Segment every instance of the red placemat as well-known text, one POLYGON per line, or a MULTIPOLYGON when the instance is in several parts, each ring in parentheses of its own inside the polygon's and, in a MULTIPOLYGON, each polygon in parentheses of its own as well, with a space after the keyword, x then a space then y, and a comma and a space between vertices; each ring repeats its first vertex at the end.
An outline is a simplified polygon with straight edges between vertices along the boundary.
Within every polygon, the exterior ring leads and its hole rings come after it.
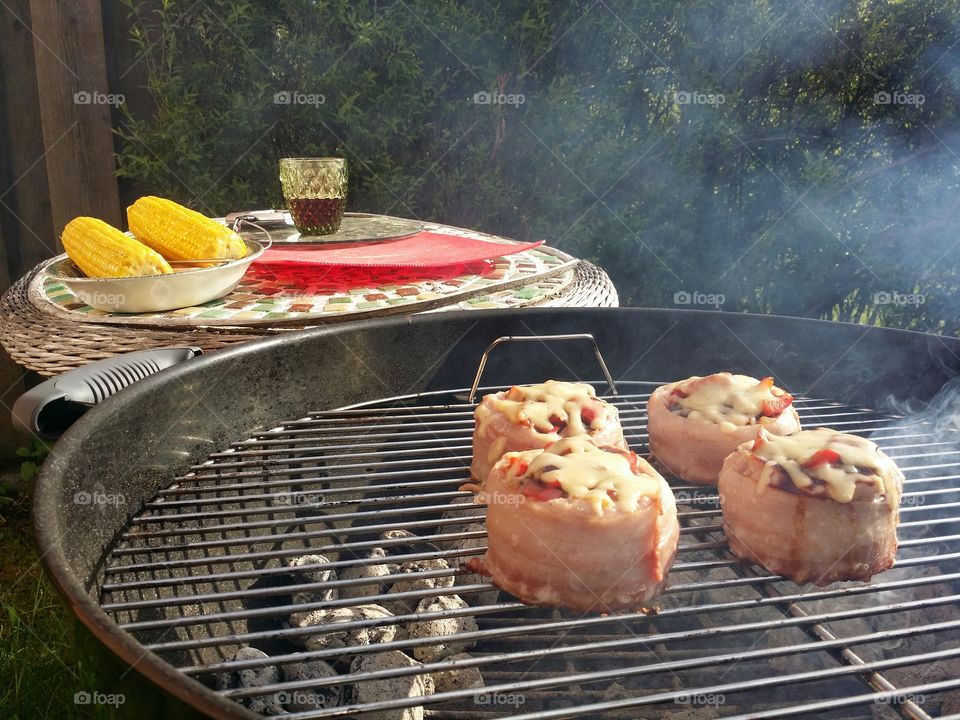
POLYGON ((422 232, 406 238, 390 241, 371 243, 341 243, 326 245, 318 244, 307 247, 291 246, 275 246, 266 251, 255 263, 274 265, 297 264, 394 268, 411 268, 443 267, 466 264, 499 257, 531 249, 543 244, 543 240, 531 243, 497 243, 473 239, 455 235, 431 232, 422 232))

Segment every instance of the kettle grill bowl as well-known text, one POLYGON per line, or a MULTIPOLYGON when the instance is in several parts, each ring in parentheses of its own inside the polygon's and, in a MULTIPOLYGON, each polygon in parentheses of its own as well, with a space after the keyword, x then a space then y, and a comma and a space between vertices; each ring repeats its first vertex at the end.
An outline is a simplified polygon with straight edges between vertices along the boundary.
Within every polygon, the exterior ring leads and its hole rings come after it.
MULTIPOLYGON (((213 692, 149 652, 99 607, 104 560, 135 511, 156 496, 180 471, 252 433, 314 410, 327 410, 388 397, 469 386, 482 352, 497 336, 592 332, 615 379, 664 381, 726 369, 756 376, 774 375, 781 387, 861 407, 884 408, 931 400, 943 385, 960 374, 960 341, 919 333, 802 319, 684 310, 620 309, 547 309, 482 313, 437 314, 340 325, 261 340, 198 358, 148 377, 89 411, 62 437, 43 466, 34 501, 34 523, 41 556, 51 577, 78 618, 105 647, 156 685, 203 713, 222 718, 254 717, 246 708, 213 692), (123 503, 77 504, 77 494, 98 491, 122 495, 123 503)), ((498 349, 487 365, 482 385, 497 386, 544 380, 600 377, 593 354, 580 346, 541 346, 534 343, 498 349)))

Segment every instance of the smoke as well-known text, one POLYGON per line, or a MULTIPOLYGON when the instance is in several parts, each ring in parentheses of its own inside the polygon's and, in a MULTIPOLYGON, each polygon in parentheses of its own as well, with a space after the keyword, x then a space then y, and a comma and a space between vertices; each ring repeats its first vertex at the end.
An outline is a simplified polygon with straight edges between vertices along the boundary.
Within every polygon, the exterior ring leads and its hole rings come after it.
POLYGON ((536 162, 561 178, 557 194, 562 197, 568 169, 589 189, 584 198, 542 233, 577 253, 586 250, 614 275, 626 300, 636 304, 670 306, 677 291, 726 296, 725 309, 793 314, 950 332, 956 329, 956 239, 953 228, 960 139, 954 129, 957 116, 956 71, 959 58, 949 47, 959 24, 953 11, 926 18, 915 5, 877 8, 826 2, 808 4, 740 2, 677 8, 658 26, 644 10, 613 12, 588 30, 579 25, 557 45, 552 69, 580 77, 598 69, 578 44, 582 33, 623 32, 608 73, 577 86, 576 94, 586 108, 582 134, 551 136, 551 112, 530 101, 525 122, 536 131, 547 128, 546 145, 561 148, 563 163, 543 151, 536 162), (615 133, 631 139, 617 156, 587 161, 615 133))
POLYGON ((956 222, 960 153, 960 4, 740 0, 708 3, 553 2, 353 3, 349 11, 295 1, 250 6, 252 14, 223 27, 218 18, 231 16, 231 0, 167 4, 160 21, 139 15, 152 43, 143 67, 156 68, 148 83, 163 113, 133 126, 120 160, 120 170, 177 197, 179 178, 187 178, 205 204, 225 210, 277 202, 276 155, 339 154, 351 160, 350 209, 414 216, 521 238, 540 239, 599 264, 613 276, 624 304, 677 307, 676 298, 724 297, 721 309, 808 316, 950 333, 959 331, 956 222), (162 151, 162 165, 144 147, 162 151))
POLYGON ((960 376, 946 382, 938 393, 929 400, 910 399, 904 400, 889 394, 879 405, 878 410, 903 418, 896 422, 896 427, 914 426, 919 427, 937 441, 954 443, 960 447, 960 396, 960 376))

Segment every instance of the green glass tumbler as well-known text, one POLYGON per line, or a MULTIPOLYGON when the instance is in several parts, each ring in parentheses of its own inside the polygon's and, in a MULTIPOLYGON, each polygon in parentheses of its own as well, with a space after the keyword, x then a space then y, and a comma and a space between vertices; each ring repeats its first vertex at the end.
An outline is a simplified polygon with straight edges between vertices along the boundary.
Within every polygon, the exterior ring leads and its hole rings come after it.
POLYGON ((289 208, 294 225, 302 235, 327 235, 337 232, 341 223, 346 203, 348 179, 346 160, 342 158, 282 158, 279 163, 279 173, 283 194, 289 208))

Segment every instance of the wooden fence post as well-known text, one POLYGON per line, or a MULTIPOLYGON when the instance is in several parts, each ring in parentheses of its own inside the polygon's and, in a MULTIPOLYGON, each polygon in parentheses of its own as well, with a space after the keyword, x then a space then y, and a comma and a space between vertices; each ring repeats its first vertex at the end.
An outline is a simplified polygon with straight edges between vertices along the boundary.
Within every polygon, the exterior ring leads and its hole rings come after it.
POLYGON ((80 214, 92 215, 119 226, 121 220, 110 112, 118 97, 109 93, 100 0, 30 0, 38 92, 53 225, 57 233, 73 217, 80 214))
MULTIPOLYGON (((93 215, 120 227, 122 219, 115 168, 111 112, 119 98, 109 92, 101 4, 99 0, 7 0, 0 9, 0 89, 4 100, 0 121, 0 243, 4 243, 0 253, 0 292, 41 260, 60 251, 58 236, 66 222, 78 215, 93 215)), ((9 358, 0 352, 0 457, 9 454, 11 436, 7 409, 19 390, 19 371, 9 358)))
POLYGON ((0 82, 4 96, 1 119, 4 150, 0 155, 0 212, 10 282, 14 280, 45 258, 50 256, 56 237, 52 222, 46 163, 42 160, 44 150, 34 53, 34 38, 31 31, 30 0, 5 0, 7 8, 0 8, 0 82))

